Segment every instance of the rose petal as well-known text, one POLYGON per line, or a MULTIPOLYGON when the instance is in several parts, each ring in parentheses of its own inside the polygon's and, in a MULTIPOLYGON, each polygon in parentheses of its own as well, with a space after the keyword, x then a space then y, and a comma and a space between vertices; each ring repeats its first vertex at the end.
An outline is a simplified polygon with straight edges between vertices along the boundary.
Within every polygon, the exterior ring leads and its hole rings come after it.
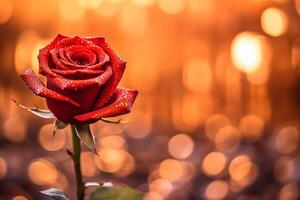
POLYGON ((63 48, 58 50, 59 54, 61 58, 60 60, 63 64, 68 66, 69 68, 76 69, 80 68, 97 69, 101 69, 101 68, 105 63, 109 61, 109 56, 105 53, 101 47, 96 46, 92 43, 88 45, 90 46, 76 45, 71 45, 73 46, 63 48), (71 55, 74 51, 81 50, 79 49, 84 49, 92 52, 96 55, 95 59, 97 60, 95 61, 94 61, 90 64, 85 65, 81 65, 77 63, 72 60, 71 55))
POLYGON ((52 57, 52 59, 54 63, 56 68, 64 69, 68 70, 66 69, 70 69, 69 68, 65 66, 57 56, 57 52, 58 53, 55 49, 52 49, 50 52, 50 53, 52 57))
POLYGON ((33 92, 35 94, 39 96, 52 99, 58 101, 62 101, 67 102, 75 106, 80 107, 80 105, 76 102, 69 98, 56 92, 45 87, 43 83, 39 79, 35 73, 32 69, 27 69, 25 73, 21 75, 21 77, 26 84, 33 92))
POLYGON ((72 38, 66 37, 67 36, 58 35, 50 44, 40 50, 38 57, 40 65, 40 73, 43 75, 48 75, 54 77, 57 75, 49 69, 56 67, 63 69, 71 68, 72 69, 76 69, 85 67, 90 66, 89 69, 101 69, 102 65, 109 61, 108 57, 101 47, 96 46, 92 42, 85 39, 86 38, 81 38, 77 36, 72 38), (83 49, 87 49, 91 51, 96 54, 97 60, 94 64, 94 57, 89 65, 79 65, 66 57, 65 52, 65 48, 72 48, 77 49, 80 45, 83 49), (55 49, 56 53, 57 52, 56 56, 51 55, 50 50, 55 49), (58 63, 60 60, 61 64, 58 63), (76 47, 71 46, 77 46, 76 47))
POLYGON ((82 75, 80 74, 85 75, 99 75, 103 73, 105 71, 103 70, 96 70, 80 69, 76 69, 74 70, 70 69, 66 70, 56 69, 52 69, 52 71, 58 74, 66 76, 64 75, 82 75))
MULTIPOLYGON (((104 54, 104 56, 101 61, 93 65, 88 66, 84 69, 94 70, 92 69, 102 69, 105 64, 110 60, 109 56, 106 54, 104 54)), ((99 59, 99 56, 98 57, 99 59)))
POLYGON ((48 77, 48 79, 47 79, 49 82, 62 90, 67 89, 72 90, 76 90, 80 89, 93 85, 97 84, 100 86, 106 83, 111 76, 112 75, 112 71, 111 67, 107 67, 104 73, 94 78, 81 80, 76 80, 68 79, 61 77, 48 77))
MULTIPOLYGON (((53 72, 58 73, 62 75, 70 75, 74 73, 75 71, 77 74, 77 69, 82 70, 80 71, 84 73, 87 72, 91 72, 87 74, 92 74, 92 71, 88 69, 94 69, 91 67, 95 66, 93 65, 92 64, 90 68, 81 69, 83 68, 77 64, 71 63, 69 61, 65 61, 64 53, 63 49, 61 49, 57 51, 56 49, 52 49, 50 52, 54 63, 55 63, 55 66, 59 69, 52 69, 53 72), (71 69, 68 67, 71 66, 71 69), (57 56, 58 54, 59 56, 59 57, 57 56), (66 71, 68 72, 65 72, 66 71)), ((97 59, 95 55, 94 54, 94 58, 91 59, 94 59, 90 62, 97 62, 97 59)), ((93 74, 100 74, 98 73, 104 70, 96 70, 93 74)))
POLYGON ((74 49, 70 50, 65 50, 69 58, 70 59, 79 65, 83 65, 86 66, 95 64, 97 62, 97 58, 94 52, 92 52, 89 48, 83 47, 79 47, 73 46, 74 49), (79 62, 78 61, 79 59, 77 58, 81 58, 87 61, 85 62, 87 63, 82 64, 79 62), (76 61, 77 59, 77 63, 76 61))
POLYGON ((51 49, 53 49, 56 44, 60 41, 66 39, 67 37, 60 34, 58 34, 54 40, 49 44, 40 50, 38 57, 39 63, 39 73, 43 75, 57 76, 50 70, 50 68, 51 64, 49 60, 51 57, 49 53, 51 49))
POLYGON ((124 114, 129 113, 133 104, 138 93, 138 91, 136 90, 127 89, 121 88, 117 88, 113 94, 111 99, 108 105, 98 110, 93 111, 88 113, 75 116, 74 118, 80 122, 93 122, 102 118, 118 116, 124 114))
MULTIPOLYGON (((73 45, 69 47, 67 47, 63 49, 64 53, 69 61, 70 65, 71 66, 76 67, 73 69, 78 68, 85 68, 86 66, 87 65, 82 65, 78 63, 73 59, 72 58, 71 53, 73 53, 68 51, 72 51, 69 49, 80 48, 84 48, 84 47, 77 45, 73 45)), ((67 61, 66 63, 68 63, 67 61)))
POLYGON ((87 46, 91 44, 92 44, 92 43, 84 38, 78 37, 80 36, 76 36, 71 38, 66 38, 62 40, 61 40, 55 44, 54 48, 58 49, 63 48, 64 48, 74 45, 80 45, 87 46))
POLYGON ((108 55, 112 64, 112 69, 113 75, 111 79, 106 83, 98 98, 97 104, 94 107, 94 109, 98 109, 102 107, 108 102, 121 79, 124 72, 126 66, 126 62, 119 57, 112 49, 105 39, 101 37, 96 37, 92 38, 88 38, 86 39, 92 42, 96 45, 101 47, 108 55))
POLYGON ((87 47, 85 48, 87 48, 95 54, 96 54, 97 58, 97 62, 96 62, 90 66, 97 65, 102 65, 108 61, 109 59, 109 57, 101 47, 97 46, 92 43, 93 44, 91 44, 87 47))
POLYGON ((65 64, 72 64, 76 65, 76 63, 69 59, 65 54, 65 49, 62 48, 57 50, 60 58, 59 58, 61 62, 63 62, 65 64))

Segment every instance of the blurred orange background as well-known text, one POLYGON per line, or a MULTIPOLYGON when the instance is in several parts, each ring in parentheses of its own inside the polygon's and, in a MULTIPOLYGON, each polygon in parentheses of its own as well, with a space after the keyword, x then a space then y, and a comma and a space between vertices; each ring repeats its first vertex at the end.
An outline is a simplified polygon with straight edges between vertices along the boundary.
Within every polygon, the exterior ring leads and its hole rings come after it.
POLYGON ((299 190, 300 172, 299 156, 300 66, 300 0, 114 0, 53 0, 49 1, 33 0, 0 0, 0 57, 1 63, 0 84, 0 199, 26 200, 31 199, 43 199, 37 191, 52 187, 64 190, 72 200, 74 191, 73 165, 65 150, 71 148, 69 129, 60 131, 52 138, 52 122, 39 119, 16 106, 10 99, 15 99, 25 105, 46 108, 44 99, 32 95, 18 76, 30 67, 38 71, 37 51, 60 33, 69 36, 103 36, 128 63, 121 85, 139 90, 140 94, 131 114, 122 117, 129 122, 125 125, 112 125, 99 122, 92 127, 97 139, 98 157, 85 150, 82 156, 83 175, 87 181, 109 181, 128 184, 145 192, 144 200, 177 200, 222 199, 255 200, 295 200, 300 198, 299 190))

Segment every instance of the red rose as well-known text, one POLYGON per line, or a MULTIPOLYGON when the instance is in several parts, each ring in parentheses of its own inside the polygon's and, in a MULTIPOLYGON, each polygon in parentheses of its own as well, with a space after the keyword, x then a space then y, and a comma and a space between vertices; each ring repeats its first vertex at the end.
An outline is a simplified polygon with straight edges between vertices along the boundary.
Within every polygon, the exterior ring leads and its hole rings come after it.
POLYGON ((138 93, 136 90, 117 88, 117 86, 122 77, 126 64, 112 49, 104 38, 100 37, 82 38, 78 36, 71 38, 59 35, 49 44, 40 50, 38 57, 39 63, 39 73, 43 75, 47 78, 47 87, 42 83, 32 69, 28 69, 21 77, 30 89, 37 95, 46 98, 47 105, 50 111, 60 120, 67 123, 90 123, 95 122, 102 118, 121 115, 129 112, 133 104, 138 93))

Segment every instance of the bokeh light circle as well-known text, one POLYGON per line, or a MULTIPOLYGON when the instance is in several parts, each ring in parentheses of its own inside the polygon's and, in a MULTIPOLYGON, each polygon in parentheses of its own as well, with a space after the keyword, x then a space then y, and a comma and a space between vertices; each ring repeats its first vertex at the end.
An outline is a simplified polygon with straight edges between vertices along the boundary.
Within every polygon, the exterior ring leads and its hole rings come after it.
POLYGON ((169 153, 175 158, 180 159, 184 159, 191 155, 191 154, 193 151, 194 147, 194 143, 191 137, 185 134, 179 134, 174 136, 169 140, 168 147, 169 153))
POLYGON ((283 11, 279 9, 274 7, 269 7, 271 8, 268 8, 262 13, 261 18, 261 25, 264 32, 271 36, 276 37, 283 35, 287 30, 288 26, 288 20, 286 15, 283 11))
POLYGON ((37 185, 41 185, 42 186, 51 184, 55 182, 58 176, 58 172, 54 164, 48 160, 46 159, 39 159, 31 162, 28 167, 28 175, 31 181, 37 185))
POLYGON ((227 160, 225 155, 223 153, 219 152, 211 152, 205 157, 202 163, 202 169, 205 174, 210 175, 217 175, 221 173, 224 170, 226 163, 227 160))

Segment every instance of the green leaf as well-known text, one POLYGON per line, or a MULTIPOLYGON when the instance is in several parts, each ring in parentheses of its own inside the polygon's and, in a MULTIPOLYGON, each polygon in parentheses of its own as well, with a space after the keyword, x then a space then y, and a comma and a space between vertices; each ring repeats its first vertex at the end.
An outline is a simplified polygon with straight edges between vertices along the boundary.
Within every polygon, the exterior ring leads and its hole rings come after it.
POLYGON ((48 189, 43 191, 39 191, 43 194, 50 197, 55 200, 69 200, 65 194, 60 190, 53 188, 48 189))
POLYGON ((16 101, 13 99, 11 100, 18 106, 22 108, 27 110, 37 116, 42 117, 40 118, 50 119, 54 119, 56 118, 51 111, 37 108, 30 108, 20 104, 16 101))
POLYGON ((90 200, 141 200, 142 196, 142 193, 137 190, 131 188, 127 186, 118 186, 116 187, 100 187, 93 192, 90 197, 90 200))
POLYGON ((88 147, 93 153, 97 154, 96 148, 95 145, 95 140, 94 136, 91 131, 89 125, 90 124, 75 124, 75 130, 77 135, 80 139, 82 143, 88 147))
POLYGON ((62 129, 64 129, 68 124, 61 121, 57 119, 56 119, 54 123, 53 136, 55 136, 55 135, 57 131, 57 130, 62 129))
POLYGON ((106 119, 104 118, 99 119, 103 122, 107 123, 116 124, 125 124, 128 122, 125 120, 121 119, 115 120, 117 121, 111 120, 106 119))

